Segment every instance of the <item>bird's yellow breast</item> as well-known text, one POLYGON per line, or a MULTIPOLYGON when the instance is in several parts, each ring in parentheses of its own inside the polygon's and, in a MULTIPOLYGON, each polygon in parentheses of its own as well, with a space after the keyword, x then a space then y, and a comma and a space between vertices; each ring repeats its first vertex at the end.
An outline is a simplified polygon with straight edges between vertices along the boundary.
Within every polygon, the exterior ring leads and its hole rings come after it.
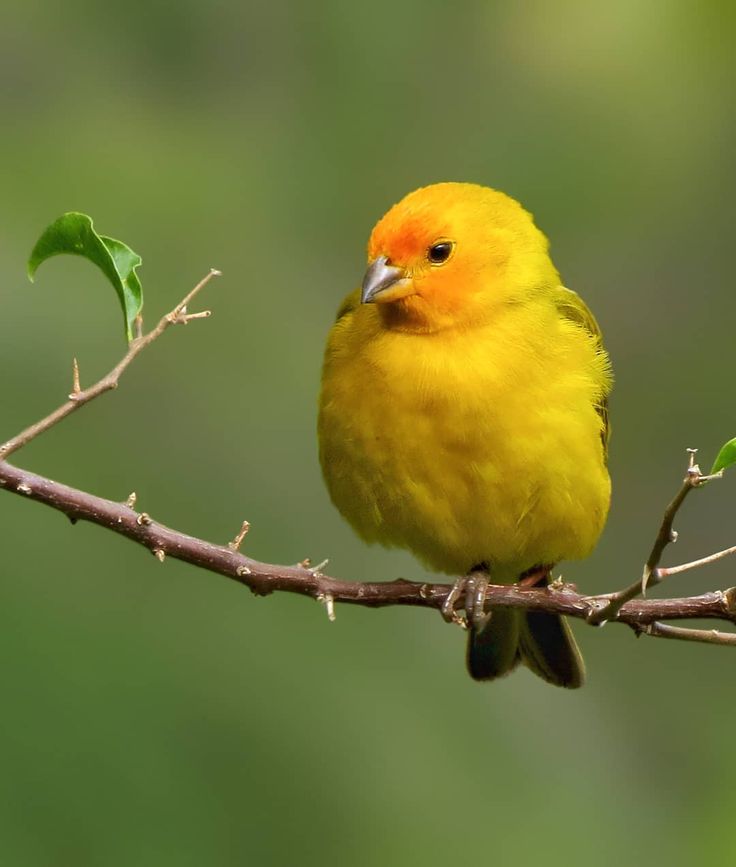
POLYGON ((609 387, 606 362, 589 331, 567 319, 546 295, 531 303, 510 306, 486 325, 421 334, 387 330, 375 308, 351 303, 332 329, 325 356, 319 422, 321 464, 332 500, 364 540, 410 549, 431 568, 460 575, 478 563, 488 563, 496 580, 511 581, 528 567, 587 555, 597 541, 607 514, 610 486, 601 439, 602 421, 596 408, 609 387))

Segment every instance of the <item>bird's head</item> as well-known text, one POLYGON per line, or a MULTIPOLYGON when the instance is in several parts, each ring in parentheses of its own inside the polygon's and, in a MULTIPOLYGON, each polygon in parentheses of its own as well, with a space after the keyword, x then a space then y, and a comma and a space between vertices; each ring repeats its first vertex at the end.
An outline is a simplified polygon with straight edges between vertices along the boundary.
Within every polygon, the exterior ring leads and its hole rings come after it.
POLYGON ((362 302, 376 304, 387 326, 406 331, 429 332, 487 322, 505 306, 526 301, 537 292, 558 284, 559 277, 549 257, 547 240, 534 224, 532 217, 513 199, 500 192, 478 185, 462 183, 442 183, 418 189, 409 194, 386 213, 373 229, 368 246, 369 265, 363 282, 362 302))

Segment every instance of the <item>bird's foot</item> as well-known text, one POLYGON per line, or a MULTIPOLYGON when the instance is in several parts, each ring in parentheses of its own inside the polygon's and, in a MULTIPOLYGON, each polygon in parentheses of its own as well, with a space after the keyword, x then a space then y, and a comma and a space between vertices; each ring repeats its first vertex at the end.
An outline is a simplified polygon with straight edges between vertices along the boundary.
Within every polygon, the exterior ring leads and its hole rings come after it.
POLYGON ((473 572, 460 578, 455 581, 442 606, 441 613, 446 622, 458 625, 465 629, 473 628, 480 631, 486 626, 492 614, 485 611, 485 603, 488 585, 488 578, 483 572, 473 572), (457 613, 458 603, 464 595, 463 614, 457 613))
POLYGON ((452 590, 447 594, 440 610, 443 620, 447 623, 453 623, 465 629, 467 625, 463 616, 457 613, 456 608, 458 600, 462 595, 463 589, 465 585, 465 578, 458 578, 452 586, 452 590))
POLYGON ((461 577, 456 580, 441 607, 441 615, 446 622, 460 626, 462 628, 467 629, 468 625, 466 617, 458 613, 456 609, 459 601, 465 589, 466 581, 466 577, 461 577))

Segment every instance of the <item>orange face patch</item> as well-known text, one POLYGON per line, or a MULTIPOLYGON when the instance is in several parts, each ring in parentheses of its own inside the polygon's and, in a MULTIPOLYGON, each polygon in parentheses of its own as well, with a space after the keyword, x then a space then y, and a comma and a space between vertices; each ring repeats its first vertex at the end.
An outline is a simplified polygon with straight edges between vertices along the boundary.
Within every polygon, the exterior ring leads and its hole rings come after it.
POLYGON ((534 224, 530 214, 505 194, 472 184, 448 184, 435 185, 414 191, 391 208, 375 226, 368 244, 369 262, 385 255, 389 264, 404 269, 409 280, 400 293, 385 296, 381 314, 391 327, 408 330, 434 331, 492 318, 499 305, 519 299, 536 287, 554 282, 556 275, 548 257, 546 240, 534 224), (447 243, 446 255, 433 253, 433 249, 441 240, 447 243))

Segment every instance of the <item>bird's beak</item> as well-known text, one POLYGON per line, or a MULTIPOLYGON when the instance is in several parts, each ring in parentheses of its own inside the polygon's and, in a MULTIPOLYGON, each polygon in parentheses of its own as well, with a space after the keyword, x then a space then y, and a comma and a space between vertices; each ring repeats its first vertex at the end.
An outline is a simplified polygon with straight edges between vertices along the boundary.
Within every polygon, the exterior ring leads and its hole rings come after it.
POLYGON ((405 269, 400 267, 389 265, 386 256, 379 256, 368 267, 362 284, 361 303, 373 303, 379 300, 390 300, 396 296, 395 292, 390 292, 391 298, 388 297, 390 289, 404 289, 409 283, 405 269))

